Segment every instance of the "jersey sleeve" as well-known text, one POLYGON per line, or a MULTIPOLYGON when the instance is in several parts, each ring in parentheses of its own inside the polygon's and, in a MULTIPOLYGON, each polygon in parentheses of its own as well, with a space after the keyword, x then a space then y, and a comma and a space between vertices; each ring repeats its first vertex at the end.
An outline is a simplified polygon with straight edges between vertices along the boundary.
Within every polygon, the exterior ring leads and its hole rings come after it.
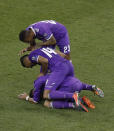
POLYGON ((44 26, 45 27, 41 27, 39 30, 39 33, 45 40, 49 40, 53 35, 53 34, 49 28, 44 26))
POLYGON ((33 63, 38 63, 39 54, 35 53, 31 53, 29 56, 29 60, 33 63))
POLYGON ((38 30, 39 32, 39 29, 36 29, 35 31, 34 26, 30 26, 25 29, 26 30, 32 30, 32 32, 33 30, 35 37, 38 30))
POLYGON ((39 78, 36 80, 35 79, 34 85, 34 89, 35 87, 33 98, 35 102, 40 102, 41 98, 42 100, 42 95, 44 90, 45 84, 48 77, 48 75, 44 76, 43 76, 39 78))
POLYGON ((70 45, 60 45, 58 46, 60 51, 65 54, 69 54, 70 52, 70 45))

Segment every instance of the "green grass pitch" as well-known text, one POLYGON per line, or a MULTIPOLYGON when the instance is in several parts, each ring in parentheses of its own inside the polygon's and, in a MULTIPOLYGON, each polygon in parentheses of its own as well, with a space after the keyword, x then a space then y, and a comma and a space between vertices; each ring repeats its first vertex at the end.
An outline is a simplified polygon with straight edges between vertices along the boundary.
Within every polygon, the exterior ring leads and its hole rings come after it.
POLYGON ((0 0, 0 131, 113 131, 114 129, 114 1, 112 0, 47 0, 0 0), (39 68, 38 66, 32 69, 25 69, 20 66, 18 52, 23 48, 27 46, 26 44, 22 43, 18 40, 18 33, 23 29, 34 22, 48 19, 53 19, 62 23, 67 27, 69 33, 71 44, 71 54, 73 63, 75 68, 75 72, 77 77, 84 82, 97 85, 104 90, 105 96, 103 99, 97 98, 99 97, 93 95, 91 92, 84 91, 79 95, 86 95, 94 102, 96 106, 96 110, 91 110, 87 113, 83 112, 79 112, 75 110, 61 110, 49 109, 45 108, 41 105, 34 105, 17 99, 18 94, 23 92, 27 92, 33 87, 33 82, 36 78, 39 72, 39 68))

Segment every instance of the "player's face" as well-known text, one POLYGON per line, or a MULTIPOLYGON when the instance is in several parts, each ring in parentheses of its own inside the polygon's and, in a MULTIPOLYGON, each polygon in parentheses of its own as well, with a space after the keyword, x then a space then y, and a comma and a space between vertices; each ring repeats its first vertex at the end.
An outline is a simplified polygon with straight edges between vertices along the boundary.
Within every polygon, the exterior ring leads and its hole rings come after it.
POLYGON ((34 36, 31 30, 30 30, 26 32, 26 37, 24 41, 24 42, 29 43, 34 40, 33 39, 34 36))
POLYGON ((34 65, 29 59, 27 56, 24 60, 24 64, 26 68, 32 68, 34 65))

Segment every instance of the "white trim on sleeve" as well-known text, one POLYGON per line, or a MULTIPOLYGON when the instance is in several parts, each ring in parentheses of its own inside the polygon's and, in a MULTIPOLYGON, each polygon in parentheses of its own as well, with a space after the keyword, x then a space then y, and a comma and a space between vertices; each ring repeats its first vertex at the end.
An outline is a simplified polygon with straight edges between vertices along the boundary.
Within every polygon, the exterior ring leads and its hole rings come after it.
POLYGON ((37 62, 38 64, 39 55, 37 58, 37 62))
POLYGON ((52 33, 48 39, 45 40, 49 40, 53 35, 52 33))
POLYGON ((36 37, 36 33, 34 29, 32 28, 34 27, 30 27, 34 33, 36 37))

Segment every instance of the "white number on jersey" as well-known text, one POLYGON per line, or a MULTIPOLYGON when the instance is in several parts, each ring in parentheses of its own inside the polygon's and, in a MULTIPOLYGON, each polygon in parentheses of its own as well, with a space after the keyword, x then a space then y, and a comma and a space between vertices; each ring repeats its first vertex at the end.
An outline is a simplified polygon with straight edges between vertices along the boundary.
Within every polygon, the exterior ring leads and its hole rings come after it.
POLYGON ((48 48, 42 48, 41 51, 42 51, 51 58, 52 58, 52 54, 56 54, 54 55, 58 54, 52 49, 47 47, 48 48))
POLYGON ((53 20, 44 20, 46 21, 41 21, 41 22, 53 24, 55 24, 57 23, 53 20))
POLYGON ((66 46, 64 46, 64 53, 70 52, 70 45, 66 46))

